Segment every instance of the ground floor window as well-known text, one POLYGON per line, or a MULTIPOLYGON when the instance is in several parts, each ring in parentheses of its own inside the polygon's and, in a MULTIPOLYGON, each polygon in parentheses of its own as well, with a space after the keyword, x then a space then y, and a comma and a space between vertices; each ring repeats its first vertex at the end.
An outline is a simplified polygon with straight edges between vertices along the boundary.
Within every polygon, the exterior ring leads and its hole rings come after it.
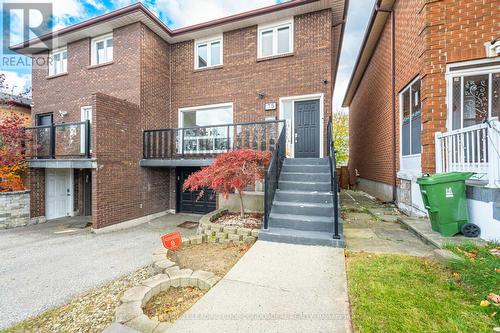
POLYGON ((488 70, 476 70, 478 71, 469 70, 466 72, 452 74, 449 88, 451 95, 451 102, 449 106, 450 110, 449 114, 451 117, 450 124, 452 130, 463 128, 479 124, 485 120, 494 117, 500 117, 500 68, 488 70))
POLYGON ((401 123, 401 146, 402 156, 417 155, 421 153, 421 100, 420 96, 421 84, 420 78, 414 81, 400 93, 400 103, 402 120, 401 123))

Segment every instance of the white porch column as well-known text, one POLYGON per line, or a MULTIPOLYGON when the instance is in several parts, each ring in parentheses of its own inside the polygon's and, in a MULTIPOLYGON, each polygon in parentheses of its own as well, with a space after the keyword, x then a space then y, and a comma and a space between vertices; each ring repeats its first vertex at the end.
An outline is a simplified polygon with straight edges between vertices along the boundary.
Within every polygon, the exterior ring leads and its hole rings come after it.
POLYGON ((443 171, 443 157, 442 146, 441 142, 442 134, 441 132, 436 132, 435 135, 435 157, 436 169, 436 173, 442 173, 443 171))

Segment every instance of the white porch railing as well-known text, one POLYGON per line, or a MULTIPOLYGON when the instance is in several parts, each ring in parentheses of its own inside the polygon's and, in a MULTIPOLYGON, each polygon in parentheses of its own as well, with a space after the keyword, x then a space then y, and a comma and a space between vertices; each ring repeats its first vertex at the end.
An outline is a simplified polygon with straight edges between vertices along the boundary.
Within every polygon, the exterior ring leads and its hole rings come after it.
POLYGON ((500 122, 497 120, 492 120, 487 123, 480 124, 444 133, 439 132, 435 133, 436 173, 457 171, 476 172, 476 179, 488 181, 488 187, 500 187, 500 122))

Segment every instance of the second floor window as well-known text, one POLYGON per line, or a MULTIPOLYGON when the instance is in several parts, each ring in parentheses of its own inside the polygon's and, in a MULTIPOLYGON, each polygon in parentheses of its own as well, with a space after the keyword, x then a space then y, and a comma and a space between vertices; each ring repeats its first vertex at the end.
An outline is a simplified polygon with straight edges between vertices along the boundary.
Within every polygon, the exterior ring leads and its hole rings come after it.
POLYGON ((222 36, 208 40, 200 41, 195 41, 195 69, 199 69, 217 66, 222 65, 223 53, 223 47, 222 36))
POLYGON ((293 52, 293 17, 292 19, 274 24, 271 25, 259 26, 258 31, 258 58, 263 58, 273 56, 281 55, 293 52))
POLYGON ((51 76, 66 73, 67 71, 67 50, 68 49, 65 48, 61 49, 55 50, 50 53, 49 62, 49 76, 51 76))
POLYGON ((91 51, 92 58, 91 65, 97 65, 107 63, 113 61, 113 37, 112 33, 107 35, 98 37, 92 40, 91 51))

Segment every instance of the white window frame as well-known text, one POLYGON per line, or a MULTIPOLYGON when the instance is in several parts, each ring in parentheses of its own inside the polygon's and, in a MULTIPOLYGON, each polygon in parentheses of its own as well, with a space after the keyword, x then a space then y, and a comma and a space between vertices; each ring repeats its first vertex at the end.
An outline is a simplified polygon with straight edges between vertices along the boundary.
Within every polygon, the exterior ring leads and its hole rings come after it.
POLYGON ((295 96, 279 97, 279 120, 288 120, 284 118, 284 102, 289 101, 292 103, 291 122, 286 121, 287 131, 287 139, 290 143, 291 147, 291 158, 295 157, 294 133, 295 115, 295 102, 306 101, 319 100, 320 108, 319 112, 320 112, 319 140, 320 158, 324 157, 324 125, 324 95, 323 93, 295 96))
POLYGON ((218 35, 213 37, 195 40, 194 47, 194 69, 204 69, 214 67, 218 67, 223 65, 223 35, 218 35), (199 67, 198 56, 198 47, 206 44, 207 48, 207 66, 203 67, 199 67), (220 51, 219 49, 220 57, 220 64, 212 64, 211 53, 211 45, 218 42, 220 43, 220 51))
POLYGON ((108 33, 110 34, 103 35, 92 39, 91 42, 91 64, 92 66, 105 64, 113 62, 114 56, 114 39, 113 43, 111 59, 107 59, 107 52, 105 52, 106 61, 99 63, 97 63, 97 43, 104 41, 104 43, 106 48, 107 42, 107 41, 111 39, 112 41, 113 37, 113 33, 108 33))
MULTIPOLYGON (((83 122, 87 120, 90 120, 90 125, 92 125, 92 122, 93 110, 92 106, 84 106, 82 107, 81 108, 81 122, 83 122)), ((81 125, 81 137, 80 141, 81 145, 81 154, 85 154, 85 125, 81 125)), ((90 152, 92 152, 92 140, 91 143, 90 152)), ((91 137, 92 135, 92 130, 91 132, 91 137)))
POLYGON ((282 21, 264 25, 258 25, 257 36, 258 41, 257 50, 257 58, 265 58, 277 56, 282 55, 290 54, 294 52, 294 21, 293 16, 292 18, 282 21), (289 41, 290 43, 288 52, 278 53, 278 30, 285 27, 289 27, 289 41), (266 32, 271 31, 273 32, 273 51, 271 55, 262 56, 262 33, 266 32))
MULTIPOLYGON (((183 116, 182 113, 184 112, 201 111, 220 108, 230 108, 231 112, 232 122, 234 125, 234 103, 228 102, 229 103, 224 103, 208 105, 199 106, 193 107, 179 108, 178 113, 178 120, 179 128, 184 128, 183 116)), ((220 153, 225 151, 214 150, 210 151, 202 151, 198 150, 193 152, 185 152, 185 154, 201 154, 220 153)), ((233 142, 233 131, 230 131, 230 142, 233 142)), ((206 125, 208 126, 227 125, 225 124, 216 124, 210 125, 206 125)), ((183 136, 179 135, 178 139, 180 143, 183 136)), ((179 134, 181 133, 179 130, 179 134)))
MULTIPOLYGON (((418 175, 421 171, 421 167, 422 145, 421 146, 420 153, 415 154, 411 154, 412 141, 411 130, 411 126, 412 120, 411 118, 413 106, 413 97, 411 93, 411 88, 416 82, 420 81, 421 83, 420 93, 419 100, 420 98, 421 113, 420 117, 422 122, 423 107, 423 103, 421 95, 422 93, 422 81, 420 77, 417 77, 407 85, 406 85, 404 89, 400 91, 399 96, 399 157, 401 162, 400 165, 400 171, 415 171, 418 175), (406 91, 410 90, 410 155, 403 155, 403 133, 402 129, 403 121, 403 95, 406 91)), ((422 140, 422 123, 421 128, 420 137, 422 140)))
POLYGON ((49 57, 49 70, 48 75, 51 76, 55 76, 67 73, 67 47, 57 49, 51 51, 49 57), (61 58, 60 63, 61 64, 60 68, 57 68, 56 64, 54 61, 54 57, 59 54, 61 58), (63 61, 63 54, 66 53, 66 62, 63 61))
POLYGON ((461 96, 460 111, 460 129, 464 129, 464 121, 463 114, 464 110, 463 106, 464 98, 464 77, 479 75, 488 75, 488 119, 492 119, 492 74, 500 72, 500 65, 484 66, 476 68, 469 68, 462 70, 453 70, 454 67, 482 65, 492 62, 496 62, 500 60, 500 57, 463 62, 447 65, 446 77, 447 83, 446 97, 447 105, 447 117, 446 124, 448 132, 453 130, 453 118, 452 120, 453 112, 452 108, 453 106, 453 80, 458 77, 460 77, 461 96))

